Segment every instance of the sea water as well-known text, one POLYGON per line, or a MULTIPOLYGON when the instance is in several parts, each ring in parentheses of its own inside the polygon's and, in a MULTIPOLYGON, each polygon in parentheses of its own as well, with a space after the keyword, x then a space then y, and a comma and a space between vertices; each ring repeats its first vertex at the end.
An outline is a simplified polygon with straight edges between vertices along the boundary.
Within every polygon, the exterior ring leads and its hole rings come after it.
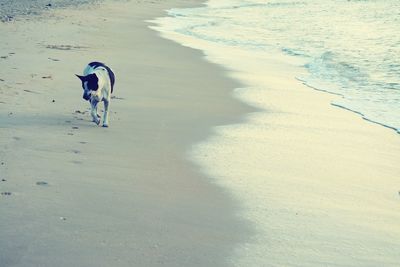
MULTIPOLYGON (((274 110, 273 101, 266 98, 264 93, 268 88, 268 79, 262 80, 264 63, 271 60, 271 55, 278 54, 291 59, 292 64, 299 66, 302 71, 293 72, 294 78, 309 86, 310 90, 318 90, 337 95, 331 104, 357 113, 365 119, 400 132, 400 0, 308 0, 304 1, 272 0, 210 0, 203 7, 169 10, 169 17, 156 19, 157 29, 166 36, 188 46, 203 50, 209 60, 223 65, 233 72, 241 72, 247 87, 235 89, 235 96, 246 102, 266 110, 274 110)), ((344 202, 324 203, 333 210, 341 210, 337 214, 320 208, 316 200, 323 201, 325 194, 334 194, 334 192, 315 192, 317 180, 307 184, 297 183, 285 166, 269 166, 288 173, 288 180, 277 180, 269 176, 268 169, 264 167, 272 154, 264 152, 275 148, 266 146, 270 127, 268 111, 251 115, 246 123, 218 127, 214 136, 205 142, 194 147, 190 156, 221 184, 232 190, 243 202, 243 217, 252 222, 257 234, 249 242, 238 248, 231 260, 232 266, 398 266, 400 259, 399 230, 382 231, 361 221, 356 231, 346 222, 357 223, 362 213, 355 215, 348 211, 362 208, 367 200, 369 195, 347 189, 345 183, 341 190, 350 196, 344 202), (303 214, 296 214, 296 203, 301 200, 304 207, 303 214), (314 229, 307 229, 308 225, 320 226, 314 229)), ((365 220, 376 220, 378 226, 383 220, 367 218, 365 220)), ((385 224, 388 229, 394 225, 385 224)))
POLYGON ((335 0, 319 1, 315 0, 299 1, 275 0, 268 1, 254 0, 213 0, 204 7, 191 9, 173 9, 168 13, 175 18, 175 32, 210 42, 246 50, 272 52, 277 49, 286 54, 304 59, 307 74, 297 78, 313 88, 339 94, 342 98, 335 100, 333 104, 358 112, 367 119, 400 130, 400 0, 335 0))

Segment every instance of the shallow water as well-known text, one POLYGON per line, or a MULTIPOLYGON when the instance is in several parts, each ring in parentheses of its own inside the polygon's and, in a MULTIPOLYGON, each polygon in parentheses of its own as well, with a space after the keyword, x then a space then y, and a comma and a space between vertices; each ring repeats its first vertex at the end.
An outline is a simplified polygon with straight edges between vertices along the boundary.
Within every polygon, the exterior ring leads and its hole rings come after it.
POLYGON ((233 1, 209 1, 208 6, 203 8, 170 10, 169 14, 175 18, 175 31, 184 35, 227 46, 254 51, 273 52, 277 50, 292 56, 304 58, 307 74, 298 78, 312 87, 342 95, 342 99, 336 100, 335 104, 359 112, 369 119, 400 130, 400 1, 395 0, 381 1, 341 1, 337 0, 321 1, 310 0, 306 1, 263 1, 257 0, 233 1))

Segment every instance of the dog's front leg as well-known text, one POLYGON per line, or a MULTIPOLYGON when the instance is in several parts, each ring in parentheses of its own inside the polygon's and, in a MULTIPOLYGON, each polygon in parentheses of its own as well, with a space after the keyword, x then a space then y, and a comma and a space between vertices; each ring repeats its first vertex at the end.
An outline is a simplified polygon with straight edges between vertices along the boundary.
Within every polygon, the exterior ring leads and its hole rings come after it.
POLYGON ((91 101, 91 114, 93 121, 94 122, 99 125, 100 123, 100 117, 97 112, 97 109, 98 101, 97 101, 93 99, 91 101))
POLYGON ((103 127, 108 127, 109 123, 109 117, 108 119, 109 113, 109 105, 110 101, 105 99, 104 100, 104 108, 103 123, 103 127))

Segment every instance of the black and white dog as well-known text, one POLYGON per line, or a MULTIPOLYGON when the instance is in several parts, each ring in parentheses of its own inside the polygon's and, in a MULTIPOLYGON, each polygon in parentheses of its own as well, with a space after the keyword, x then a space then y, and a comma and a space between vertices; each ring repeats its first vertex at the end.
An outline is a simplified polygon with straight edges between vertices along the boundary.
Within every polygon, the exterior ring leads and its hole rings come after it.
POLYGON ((97 106, 99 102, 104 101, 103 127, 109 127, 109 106, 114 85, 115 81, 115 76, 113 72, 109 67, 104 64, 100 62, 90 62, 86 67, 83 72, 83 76, 75 75, 82 81, 83 95, 83 99, 89 101, 91 105, 91 115, 95 123, 99 125, 100 123, 100 117, 97 112, 97 106))

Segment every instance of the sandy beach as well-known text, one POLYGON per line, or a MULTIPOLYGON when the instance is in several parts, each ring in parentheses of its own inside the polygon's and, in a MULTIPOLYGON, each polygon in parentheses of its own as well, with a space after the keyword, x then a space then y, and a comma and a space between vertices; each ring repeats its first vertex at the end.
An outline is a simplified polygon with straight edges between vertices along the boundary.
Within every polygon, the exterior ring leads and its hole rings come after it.
POLYGON ((202 53, 160 38, 155 31, 148 29, 146 21, 165 14, 164 10, 171 7, 199 5, 201 1, 116 1, 94 6, 86 5, 75 8, 46 11, 39 16, 19 17, 14 21, 1 24, 0 63, 0 192, 0 260, 1 266, 224 266, 235 245, 245 239, 249 229, 236 215, 236 202, 227 191, 214 184, 186 159, 186 153, 191 145, 205 138, 213 126, 233 122, 249 108, 228 96, 237 84, 223 75, 225 70, 202 59, 202 53), (111 103, 110 128, 104 129, 91 122, 88 112, 89 104, 83 100, 80 83, 74 74, 80 74, 87 63, 94 60, 103 61, 112 67, 117 77, 114 98, 111 103))
POLYGON ((400 239, 399 216, 400 138, 395 131, 364 120, 359 115, 331 105, 337 96, 314 90, 294 78, 303 74, 302 63, 278 54, 253 54, 184 37, 164 28, 162 35, 177 42, 163 38, 152 28, 155 18, 166 16, 165 10, 174 7, 193 7, 203 5, 199 0, 177 0, 83 1, 77 6, 55 1, 51 7, 43 7, 43 0, 27 14, 23 5, 15 6, 0 13, 8 22, 0 24, 0 238, 0 266, 281 266, 396 266, 399 260, 400 239), (116 74, 115 90, 111 104, 110 128, 102 128, 91 122, 88 103, 83 100, 80 81, 76 77, 90 61, 100 61, 109 65, 116 74), (260 95, 257 86, 268 89, 260 95), (228 70, 221 66, 240 66, 228 70))

